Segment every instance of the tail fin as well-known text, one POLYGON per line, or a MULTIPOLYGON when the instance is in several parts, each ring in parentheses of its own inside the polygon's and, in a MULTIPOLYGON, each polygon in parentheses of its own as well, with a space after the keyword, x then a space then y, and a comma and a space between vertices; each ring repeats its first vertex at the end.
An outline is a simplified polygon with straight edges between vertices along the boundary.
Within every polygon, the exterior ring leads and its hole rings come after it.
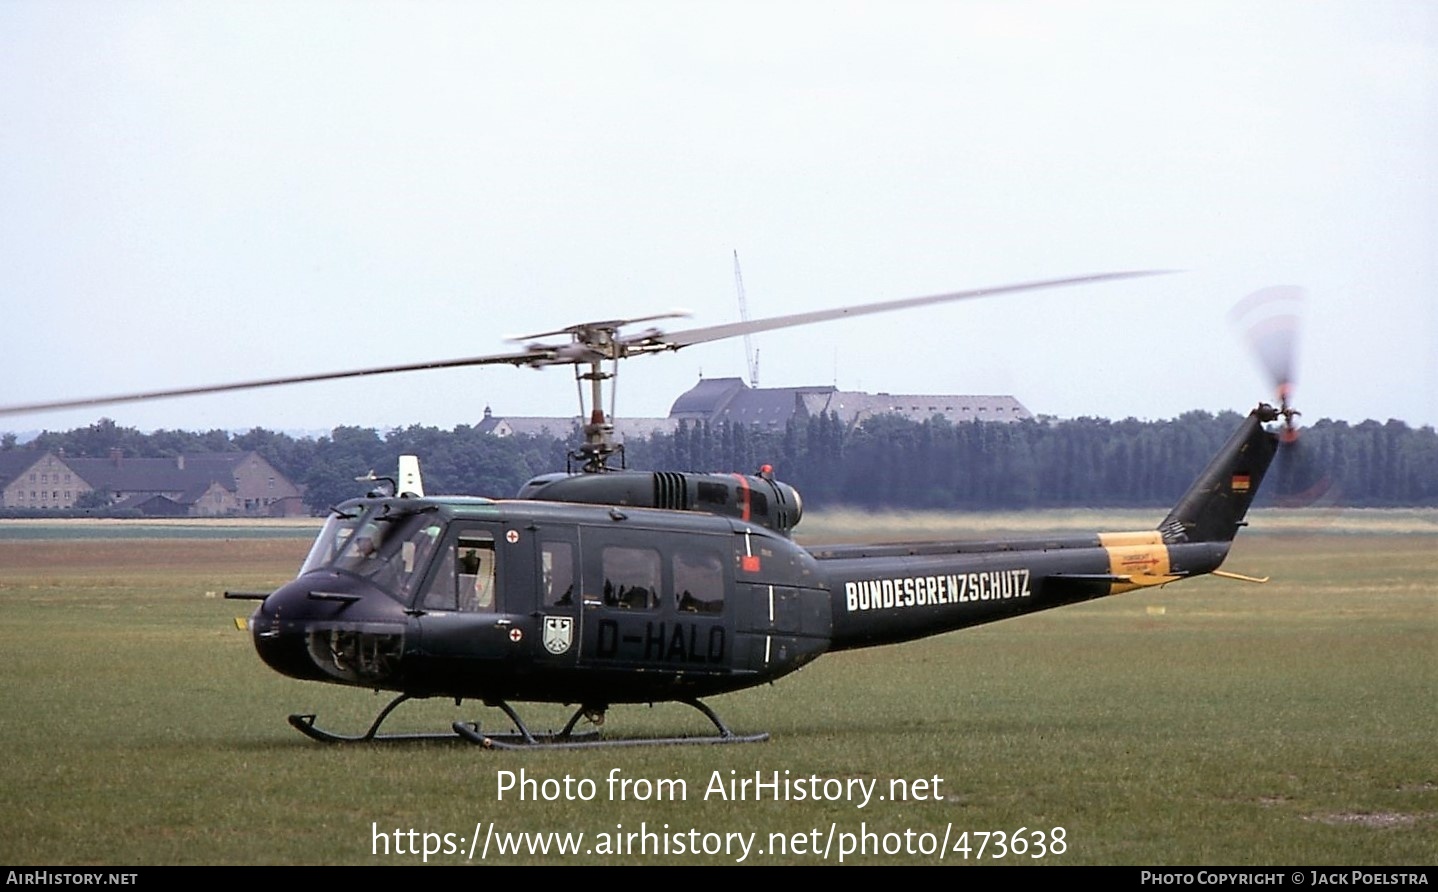
POLYGON ((1234 538, 1278 448, 1279 437, 1263 428, 1264 423, 1277 420, 1282 413, 1271 406, 1261 403, 1247 417, 1158 528, 1164 542, 1170 544, 1189 542, 1228 542, 1234 538))

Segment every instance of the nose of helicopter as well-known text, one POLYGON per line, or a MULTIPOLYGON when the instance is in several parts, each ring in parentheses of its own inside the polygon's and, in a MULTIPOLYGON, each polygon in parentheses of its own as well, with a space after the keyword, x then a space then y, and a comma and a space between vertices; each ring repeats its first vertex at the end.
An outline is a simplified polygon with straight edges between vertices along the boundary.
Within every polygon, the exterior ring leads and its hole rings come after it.
POLYGON ((256 609, 249 624, 257 652, 266 663, 280 673, 301 679, 339 682, 375 688, 386 687, 398 681, 400 661, 404 651, 408 619, 403 606, 376 587, 360 579, 328 570, 304 575, 271 593, 256 609))

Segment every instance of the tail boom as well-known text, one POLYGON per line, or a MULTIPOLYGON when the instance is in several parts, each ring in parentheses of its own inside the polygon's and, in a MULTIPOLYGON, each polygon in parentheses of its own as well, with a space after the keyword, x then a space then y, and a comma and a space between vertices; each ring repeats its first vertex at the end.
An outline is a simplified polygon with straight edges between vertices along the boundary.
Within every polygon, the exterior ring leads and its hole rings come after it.
POLYGON ((941 542, 809 548, 830 592, 834 618, 832 649, 839 650, 903 641, 1152 586, 1158 586, 1218 570, 1276 452, 1279 437, 1263 428, 1282 413, 1262 404, 1247 417, 1157 529, 1029 541, 941 542))

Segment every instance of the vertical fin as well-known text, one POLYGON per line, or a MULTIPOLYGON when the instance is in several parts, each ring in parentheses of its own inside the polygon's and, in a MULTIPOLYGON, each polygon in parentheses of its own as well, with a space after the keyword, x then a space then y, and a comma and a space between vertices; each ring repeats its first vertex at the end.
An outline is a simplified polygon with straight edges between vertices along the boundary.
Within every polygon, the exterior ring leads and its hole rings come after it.
POLYGON ((1165 543, 1232 541, 1278 448, 1279 437, 1263 428, 1263 423, 1277 420, 1281 413, 1268 404, 1260 404, 1248 416, 1173 509, 1158 528, 1165 543))

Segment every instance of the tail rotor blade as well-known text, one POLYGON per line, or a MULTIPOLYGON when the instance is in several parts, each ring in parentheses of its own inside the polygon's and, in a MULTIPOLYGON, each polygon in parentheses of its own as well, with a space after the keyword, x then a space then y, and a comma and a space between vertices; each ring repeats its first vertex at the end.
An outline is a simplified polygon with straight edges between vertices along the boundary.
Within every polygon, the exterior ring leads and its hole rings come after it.
POLYGON ((1290 442, 1297 437, 1294 418, 1299 413, 1289 405, 1294 386, 1297 349, 1305 291, 1299 286, 1272 286, 1255 292, 1242 299, 1230 310, 1229 321, 1240 331, 1275 389, 1280 408, 1285 418, 1284 440, 1290 442))
POLYGON ((1274 388, 1283 422, 1280 447, 1273 471, 1273 504, 1288 508, 1309 508, 1335 505, 1339 496, 1339 488, 1311 444, 1299 441, 1295 419, 1300 413, 1290 405, 1296 378, 1296 359, 1306 296, 1305 290, 1299 286, 1285 285, 1261 289, 1240 300, 1230 311, 1229 320, 1244 338, 1274 388))
POLYGON ((1277 506, 1287 508, 1318 508, 1334 506, 1338 503, 1340 488, 1309 443, 1285 436, 1275 460, 1273 499, 1277 506))

